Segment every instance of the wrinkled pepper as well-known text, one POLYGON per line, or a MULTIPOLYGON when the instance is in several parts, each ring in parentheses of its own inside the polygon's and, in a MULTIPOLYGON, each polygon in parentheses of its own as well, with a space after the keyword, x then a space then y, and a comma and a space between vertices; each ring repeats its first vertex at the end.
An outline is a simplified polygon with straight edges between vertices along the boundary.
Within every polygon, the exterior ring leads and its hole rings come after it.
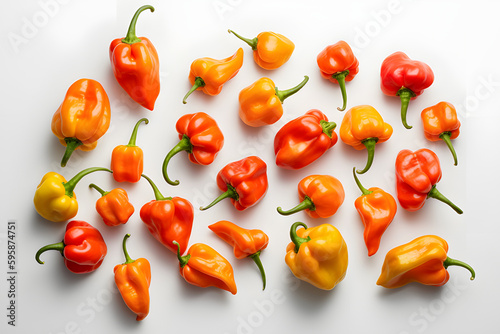
POLYGON ((345 111, 347 104, 347 96, 345 84, 346 81, 352 81, 353 79, 359 71, 359 62, 353 53, 349 45, 344 41, 340 41, 336 43, 328 46, 317 55, 317 63, 322 77, 334 83, 339 84, 343 100, 343 106, 336 108, 340 111, 345 111))
POLYGON ((447 270, 448 266, 460 266, 465 268, 470 271, 472 281, 475 277, 475 272, 471 266, 461 261, 453 259, 447 256, 448 249, 448 245, 446 241, 440 237, 433 235, 426 235, 417 238, 406 244, 394 248, 387 253, 382 268, 381 274, 376 284, 388 288, 397 288, 412 282, 417 282, 426 285, 437 286, 441 286, 447 283, 450 276, 447 270))
POLYGON ((445 102, 439 102, 438 104, 424 109, 421 114, 424 130, 424 134, 427 139, 431 141, 436 141, 443 140, 446 144, 451 152, 454 160, 454 166, 458 165, 457 155, 450 139, 455 139, 459 136, 461 123, 458 119, 456 109, 451 103, 445 102))
POLYGON ((189 159, 192 163, 202 165, 208 165, 212 163, 222 148, 224 143, 224 136, 217 123, 211 116, 203 112, 183 115, 176 123, 176 128, 180 141, 169 151, 164 160, 162 170, 165 181, 171 185, 179 185, 179 180, 172 181, 168 176, 167 167, 169 162, 173 156, 182 151, 187 151, 189 159))
POLYGON ((194 212, 192 204, 186 199, 179 197, 164 197, 150 178, 143 174, 142 176, 149 182, 154 191, 155 199, 143 205, 140 211, 140 217, 152 235, 163 245, 172 252, 176 253, 178 247, 172 242, 177 241, 180 245, 181 253, 184 253, 187 248, 192 229, 194 217, 194 212))
POLYGON ((113 172, 113 178, 118 182, 128 182, 135 183, 140 181, 143 170, 143 151, 140 147, 136 146, 136 141, 139 125, 143 122, 146 124, 150 123, 147 118, 141 118, 136 124, 134 128, 128 144, 126 145, 120 145, 115 147, 112 152, 111 163, 111 169, 113 172))
POLYGON ((245 158, 228 164, 220 170, 217 176, 217 186, 224 192, 211 203, 205 207, 201 207, 200 210, 206 210, 213 206, 225 198, 230 198, 232 204, 237 210, 242 211, 255 205, 264 197, 267 192, 268 187, 267 170, 267 165, 263 160, 256 156, 250 156, 245 158))
POLYGON ((236 53, 229 57, 221 60, 206 57, 197 59, 191 63, 189 76, 189 80, 192 85, 192 87, 183 98, 183 104, 187 103, 187 98, 196 90, 200 90, 210 96, 218 95, 221 91, 224 84, 235 76, 239 71, 242 66, 244 57, 243 49, 239 48, 236 53))
POLYGON ((266 275, 260 257, 261 251, 267 247, 270 238, 261 230, 255 229, 246 229, 238 226, 228 221, 220 221, 208 226, 213 232, 227 243, 233 247, 234 254, 237 259, 250 258, 255 262, 258 267, 262 277, 263 285, 263 290, 266 288, 266 275))
POLYGON ((102 137, 107 131, 110 124, 111 112, 109 99, 102 85, 97 81, 90 79, 80 79, 73 83, 69 88, 63 101, 53 116, 51 124, 51 129, 62 145, 67 146, 61 162, 61 166, 65 167, 73 152, 77 149, 84 151, 88 151, 92 150, 96 147, 98 139, 102 137))
POLYGON ((299 198, 301 203, 289 210, 285 211, 278 207, 277 210, 281 215, 289 215, 304 210, 311 218, 326 218, 334 215, 342 204, 345 197, 344 189, 341 182, 335 177, 328 175, 311 175, 304 178, 299 182, 298 187, 299 198))
POLYGON ((420 61, 412 60, 404 52, 395 52, 389 56, 383 61, 380 74, 381 78, 381 89, 384 94, 390 96, 399 96, 401 100, 401 117, 404 127, 408 129, 413 128, 407 124, 406 118, 409 101, 414 99, 418 96, 422 94, 425 89, 432 85, 434 78, 433 70, 426 64, 420 61))
POLYGON ((427 198, 435 198, 447 204, 459 214, 464 212, 438 191, 436 185, 441 179, 442 173, 438 156, 433 151, 424 148, 413 152, 409 150, 404 150, 400 151, 396 159, 395 167, 396 173, 397 191, 397 195, 400 205, 405 209, 409 211, 416 211, 423 207, 427 198))
POLYGON ((159 58, 156 49, 149 39, 145 37, 137 37, 135 32, 137 20, 139 16, 143 11, 149 9, 152 13, 155 10, 153 6, 146 5, 139 8, 134 15, 130 23, 126 37, 114 39, 110 44, 109 53, 114 75, 120 85, 132 99, 144 107, 150 110, 154 110, 154 105, 160 91, 159 58))
POLYGON ((292 242, 287 245, 286 252, 285 261, 293 273, 297 278, 307 282, 323 290, 331 290, 345 278, 348 264, 348 255, 347 246, 340 232, 332 224, 323 224, 309 229, 307 225, 301 222, 296 222, 291 226, 290 235, 292 242), (299 226, 304 227, 297 230, 299 226))
POLYGON ((368 256, 372 256, 378 251, 382 235, 394 219, 397 211, 397 205, 393 196, 380 188, 376 187, 372 187, 368 189, 364 188, 357 176, 354 167, 353 170, 353 176, 358 187, 363 194, 357 198, 354 203, 355 207, 359 214, 364 226, 364 239, 368 252, 368 256))
POLYGON ((237 292, 233 269, 229 261, 208 245, 200 243, 192 245, 189 249, 187 255, 183 256, 180 255, 180 245, 175 241, 173 243, 178 246, 177 255, 179 262, 180 275, 189 283, 196 286, 204 288, 212 286, 223 290, 230 291, 234 296, 237 292))
POLYGON ((285 99, 299 91, 308 81, 309 77, 305 76, 304 80, 295 87, 281 91, 277 88, 272 80, 265 77, 258 80, 251 85, 243 89, 239 94, 239 115, 242 121, 246 124, 253 127, 258 127, 275 123, 283 116, 283 103, 285 99))
POLYGON ((358 174, 363 174, 369 170, 373 162, 376 144, 387 141, 391 136, 393 132, 392 126, 384 121, 376 109, 368 105, 360 105, 352 108, 345 114, 340 127, 339 132, 340 137, 343 142, 351 146, 357 150, 367 149, 368 157, 365 167, 361 170, 357 170, 358 174))
POLYGON ((130 217, 135 211, 133 206, 130 202, 127 193, 124 189, 118 188, 113 189, 107 192, 102 189, 93 183, 91 183, 88 187, 93 188, 99 192, 101 196, 96 202, 96 210, 103 220, 106 225, 111 226, 115 226, 127 223, 130 217))
POLYGON ((233 34, 240 39, 248 44, 252 48, 254 61, 262 68, 268 70, 276 69, 280 67, 289 60, 294 50, 295 46, 291 40, 280 34, 272 32, 263 32, 259 34, 255 38, 251 39, 243 37, 231 30, 227 31, 233 34))
POLYGON ((75 217, 78 211, 78 203, 74 192, 74 188, 81 179, 88 174, 97 171, 105 171, 112 172, 108 168, 92 167, 81 171, 68 181, 60 174, 53 172, 46 173, 43 177, 35 192, 34 199, 34 205, 37 212, 44 218, 50 221, 57 222, 65 221, 75 217))
POLYGON ((47 245, 39 249, 36 254, 35 258, 38 263, 45 264, 40 259, 40 255, 46 251, 51 250, 56 250, 60 252, 64 259, 65 266, 72 272, 78 274, 90 273, 100 267, 107 253, 107 246, 99 230, 86 222, 73 220, 67 224, 63 240, 57 243, 47 245))
POLYGON ((276 165, 286 169, 300 169, 310 164, 315 161, 325 153, 329 149, 335 145, 338 139, 337 135, 334 131, 336 124, 335 122, 329 122, 327 116, 318 110, 314 109, 308 111, 303 115, 285 124, 277 133, 274 140, 274 150, 276 158, 276 165))

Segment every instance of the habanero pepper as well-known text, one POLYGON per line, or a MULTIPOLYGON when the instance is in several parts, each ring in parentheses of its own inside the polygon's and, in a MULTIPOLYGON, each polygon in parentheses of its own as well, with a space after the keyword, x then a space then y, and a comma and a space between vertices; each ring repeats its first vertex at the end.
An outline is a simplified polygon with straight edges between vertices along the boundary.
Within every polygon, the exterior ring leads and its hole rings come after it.
POLYGON ((90 273, 100 267, 107 253, 107 246, 99 230, 86 222, 73 220, 67 224, 64 236, 63 241, 56 243, 47 245, 39 249, 35 256, 36 261, 41 264, 45 264, 40 259, 40 255, 46 251, 51 250, 56 250, 60 252, 63 257, 66 267, 72 272, 78 274, 90 273))
POLYGON ((115 226, 127 223, 130 217, 135 211, 133 206, 130 202, 126 191, 120 188, 115 188, 108 192, 104 191, 92 182, 88 187, 93 188, 99 192, 101 196, 96 202, 96 210, 103 220, 106 225, 111 226, 115 226))
POLYGON ((167 171, 168 164, 172 157, 178 153, 184 151, 188 152, 188 158, 192 163, 202 165, 208 165, 212 163, 222 148, 224 143, 224 136, 217 123, 214 119, 204 112, 196 112, 198 113, 184 115, 176 122, 176 128, 180 141, 167 154, 163 162, 162 171, 165 181, 171 185, 179 185, 179 180, 172 181, 169 177, 167 171))

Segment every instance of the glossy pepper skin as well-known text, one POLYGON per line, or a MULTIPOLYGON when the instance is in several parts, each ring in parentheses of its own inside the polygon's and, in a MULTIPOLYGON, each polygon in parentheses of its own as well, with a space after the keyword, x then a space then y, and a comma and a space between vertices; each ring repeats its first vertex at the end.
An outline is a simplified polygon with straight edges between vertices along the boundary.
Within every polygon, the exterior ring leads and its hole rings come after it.
POLYGON ((143 174, 143 177, 149 182, 153 189, 155 195, 155 199, 145 204, 141 207, 140 214, 141 219, 147 227, 150 233, 163 245, 172 252, 176 253, 177 247, 173 242, 178 241, 182 255, 187 248, 192 229, 194 217, 194 212, 192 204, 186 199, 179 197, 164 197, 150 178, 143 174))
POLYGON ((408 129, 413 128, 407 124, 406 117, 409 101, 422 94, 425 89, 432 85, 434 78, 433 70, 426 64, 420 61, 412 60, 404 52, 395 52, 389 56, 383 61, 380 74, 381 78, 381 89, 384 94, 390 96, 399 96, 401 100, 401 117, 404 127, 408 129))
POLYGON ((309 229, 307 225, 301 222, 295 222, 290 229, 290 235, 292 242, 287 246, 286 251, 285 261, 294 275, 298 278, 324 290, 330 290, 343 280, 346 274, 348 263, 348 255, 347 246, 341 234, 333 225, 327 224, 323 224, 309 229), (304 227, 297 230, 299 226, 304 227))
MULTIPOLYGON (((188 251, 187 255, 183 256, 180 255, 180 246, 178 246, 177 254, 179 262, 179 268, 181 276, 189 283, 196 286, 204 288, 209 287, 214 287, 231 292, 234 296, 237 292, 237 289, 234 277, 233 269, 229 261, 208 245, 200 243, 198 243, 191 246, 188 251)), ((179 245, 175 241, 174 244, 179 245)))
POLYGON ((220 170, 217 176, 217 186, 224 192, 211 203, 207 206, 199 209, 204 211, 226 198, 230 198, 233 205, 238 211, 242 211, 255 205, 264 197, 267 192, 268 187, 267 166, 263 160, 256 156, 250 156, 228 164, 220 170))
POLYGON ((286 169, 300 169, 310 164, 315 161, 325 153, 329 149, 335 145, 338 139, 337 135, 334 131, 336 124, 335 122, 329 122, 327 116, 317 109, 311 109, 303 115, 285 124, 277 133, 274 140, 274 150, 276 158, 276 165, 286 169))
POLYGON ((188 152, 188 158, 192 163, 202 165, 208 165, 212 163, 222 148, 224 143, 224 136, 217 123, 211 116, 203 112, 199 112, 192 114, 185 114, 176 122, 176 128, 180 142, 171 149, 166 156, 163 163, 162 171, 165 181, 171 185, 179 185, 179 180, 172 181, 169 177, 167 171, 168 164, 172 157, 178 153, 184 151, 188 152))
POLYGON ((140 321, 147 317, 149 313, 150 303, 150 297, 149 290, 151 279, 151 269, 149 261, 145 258, 141 258, 134 260, 129 256, 126 246, 126 242, 130 235, 131 234, 126 234, 123 240, 122 246, 125 257, 125 262, 114 267, 114 277, 115 283, 125 303, 129 308, 133 312, 137 315, 136 320, 140 321))
POLYGON ((140 147, 136 146, 136 141, 138 129, 141 123, 149 124, 148 118, 141 118, 136 124, 134 128, 128 144, 126 145, 120 145, 115 147, 112 152, 111 163, 111 169, 113 172, 113 178, 118 182, 128 182, 135 183, 140 181, 143 170, 143 151, 140 147))
POLYGON ((448 248, 447 242, 443 239, 434 235, 426 235, 417 238, 406 244, 394 248, 387 253, 382 268, 381 274, 376 284, 388 288, 397 288, 412 282, 417 282, 426 285, 437 286, 441 286, 447 283, 449 279, 449 273, 446 268, 454 265, 463 267, 469 270, 471 274, 471 280, 475 279, 475 273, 472 267, 464 262, 452 259, 447 256, 448 248))
POLYGON ((99 192, 101 196, 96 202, 96 210, 103 220, 106 225, 111 226, 115 226, 127 223, 130 217, 134 212, 134 206, 130 203, 127 192, 124 189, 118 188, 113 189, 107 192, 103 190, 92 182, 88 187, 93 188, 99 192))
POLYGON ((228 221, 220 221, 208 226, 214 233, 227 243, 233 247, 235 258, 240 259, 249 257, 255 262, 259 269, 262 277, 263 285, 263 290, 266 288, 266 276, 260 257, 261 251, 266 248, 269 242, 269 237, 262 230, 254 229, 246 229, 239 226, 228 221))
POLYGON ((425 138, 431 141, 437 141, 442 140, 446 143, 452 154, 454 161, 454 166, 458 165, 458 161, 456 153, 451 141, 451 139, 455 139, 459 136, 461 123, 458 119, 456 109, 451 103, 445 102, 439 102, 438 104, 424 109, 421 113, 421 117, 424 129, 425 138))
POLYGON ((51 129, 62 145, 67 146, 61 162, 61 166, 65 167, 74 150, 79 149, 83 151, 88 151, 92 150, 96 147, 98 139, 102 137, 108 130, 110 123, 111 114, 109 98, 102 85, 97 81, 90 79, 80 79, 73 83, 69 88, 62 103, 52 117, 51 129))
POLYGON ((105 171, 112 172, 108 169, 99 167, 92 167, 81 171, 68 181, 60 174, 53 172, 46 173, 42 178, 35 192, 34 199, 34 205, 37 212, 45 219, 55 222, 60 222, 68 220, 76 216, 78 209, 78 203, 75 194, 73 190, 77 184, 82 178, 90 173, 97 171, 105 171))
POLYGON ((454 204, 437 190, 436 185, 441 178, 442 174, 439 159, 433 151, 424 148, 413 152, 409 150, 403 150, 399 152, 395 162, 397 192, 397 196, 400 204, 405 210, 412 211, 416 211, 423 207, 427 198, 435 198, 447 204, 459 214, 464 212, 454 204))
POLYGON ((317 63, 322 77, 334 83, 338 83, 341 90, 343 101, 342 107, 336 108, 340 111, 345 111, 347 104, 347 95, 345 85, 345 81, 352 81, 353 79, 359 71, 359 62, 353 53, 349 45, 344 41, 340 41, 336 43, 328 46, 317 55, 317 63))
POLYGON ((368 256, 372 256, 378 251, 382 235, 394 219, 397 211, 397 203, 392 195, 377 187, 372 187, 368 189, 364 188, 357 176, 354 167, 353 170, 353 176, 358 187, 363 194, 357 198, 354 203, 355 207, 359 214, 364 226, 364 239, 368 252, 368 256))
POLYGON ((283 116, 283 103, 285 99, 299 91, 308 81, 309 77, 305 76, 304 80, 299 84, 293 88, 282 91, 278 90, 274 83, 271 79, 264 77, 259 79, 255 82, 241 91, 239 95, 239 115, 242 121, 246 124, 253 127, 258 127, 275 123, 283 116))
POLYGON ((356 171, 360 174, 367 172, 370 168, 373 162, 376 144, 387 141, 391 136, 393 132, 392 126, 384 121, 376 109, 368 105, 361 105, 349 109, 345 114, 340 127, 339 134, 342 141, 347 144, 358 150, 367 149, 368 155, 366 166, 361 170, 356 171))
POLYGON ((90 273, 100 267, 107 253, 107 246, 100 232, 93 226, 83 221, 72 220, 67 224, 64 236, 63 241, 45 246, 38 250, 35 257, 38 263, 45 264, 40 259, 40 255, 46 251, 51 250, 56 250, 60 252, 63 257, 66 267, 72 272, 78 274, 90 273))
POLYGON ((154 105, 160 91, 159 60, 157 52, 150 40, 145 37, 137 37, 135 31, 137 20, 139 16, 143 11, 149 9, 152 13, 154 10, 154 6, 146 5, 139 8, 134 15, 131 21, 126 37, 113 40, 110 45, 109 51, 110 59, 114 75, 119 84, 127 93, 131 98, 142 106, 150 110, 154 110, 154 105))
POLYGON ((257 37, 250 39, 243 37, 231 30, 227 31, 233 34, 240 39, 247 43, 253 50, 253 58, 257 65, 266 70, 273 70, 278 68, 288 61, 294 51, 295 45, 290 39, 280 34, 272 32, 262 32, 257 35, 257 37))
POLYGON ((184 97, 182 102, 185 104, 189 95, 196 90, 200 90, 210 96, 218 95, 221 91, 224 84, 235 76, 239 71, 242 66, 244 57, 243 49, 239 48, 236 53, 229 57, 221 60, 206 57, 197 59, 191 63, 189 76, 189 80, 192 85, 192 87, 184 97))
POLYGON ((298 187, 299 198, 301 203, 289 210, 285 211, 278 207, 277 210, 281 215, 289 215, 304 210, 312 218, 327 218, 333 216, 337 211, 344 201, 345 195, 344 189, 341 182, 335 177, 328 175, 311 175, 304 178, 299 182, 298 187))

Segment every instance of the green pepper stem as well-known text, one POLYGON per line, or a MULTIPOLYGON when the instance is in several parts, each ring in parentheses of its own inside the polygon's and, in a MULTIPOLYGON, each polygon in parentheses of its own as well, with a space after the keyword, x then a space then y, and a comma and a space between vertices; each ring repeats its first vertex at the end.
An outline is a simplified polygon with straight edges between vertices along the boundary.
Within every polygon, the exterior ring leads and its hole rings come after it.
POLYGON ((121 40, 124 43, 128 44, 132 44, 137 43, 141 41, 136 35, 136 24, 140 13, 149 8, 151 12, 154 12, 154 7, 150 5, 144 5, 138 9, 132 18, 129 27, 126 37, 121 40))
POLYGON ((346 109, 347 101, 347 96, 345 84, 345 77, 349 75, 349 70, 344 70, 346 71, 339 72, 332 75, 332 78, 336 79, 340 87, 343 100, 343 105, 340 109, 340 107, 336 108, 340 111, 344 111, 346 109))
POLYGON ((70 197, 72 197, 74 189, 77 183, 85 176, 96 171, 106 171, 111 173, 113 172, 109 169, 102 167, 92 167, 83 170, 77 174, 71 179, 67 182, 63 184, 65 188, 65 194, 70 197))
POLYGON ((293 208, 285 211, 280 207, 277 208, 278 213, 282 215, 289 215, 305 210, 315 211, 317 209, 316 208, 313 202, 310 197, 306 196, 305 196, 303 201, 293 208))
POLYGON ((398 91, 396 95, 400 97, 401 101, 401 116, 402 122, 405 128, 407 129, 411 129, 413 127, 409 125, 408 126, 406 118, 408 106, 411 99, 411 98, 416 96, 416 94, 409 89, 403 87, 398 91))
POLYGON ((374 192, 372 191, 370 191, 364 187, 363 186, 358 178, 356 174, 356 169, 357 168, 353 167, 353 175, 356 183, 358 187, 361 191, 363 195, 368 195, 372 193, 374 192))
POLYGON ((449 132, 444 132, 439 135, 439 138, 443 140, 446 144, 451 152, 454 160, 454 165, 457 166, 458 164, 457 154, 456 153, 451 141, 451 137, 450 139, 451 133, 449 132))
POLYGON ((91 183, 90 185, 89 183, 89 188, 93 188, 98 191, 101 195, 102 196, 108 195, 109 191, 105 191, 101 188, 93 183, 91 183))
POLYGON ((131 235, 130 234, 126 234, 124 237, 122 242, 122 246, 125 258, 125 262, 122 264, 129 264, 135 262, 135 260, 130 257, 127 250, 126 246, 126 242, 131 235))
POLYGON ((263 283, 263 290, 265 290, 266 284, 266 277, 264 268, 260 258, 260 255, 261 251, 259 251, 249 256, 256 264, 258 267, 261 274, 262 279, 263 283))
POLYGON ((140 175, 147 180, 153 189, 155 197, 155 198, 157 201, 166 200, 170 200, 173 198, 169 197, 164 197, 161 193, 158 188, 155 184, 149 177, 144 174, 140 175))
POLYGON ((40 260, 40 255, 46 251, 51 250, 56 250, 60 252, 63 257, 63 253, 65 246, 64 242, 61 241, 61 242, 50 244, 43 247, 38 250, 35 256, 36 261, 40 264, 45 264, 43 263, 45 262, 40 260))
POLYGON ((177 257, 179 261, 181 269, 182 268, 183 268, 188 262, 191 256, 191 254, 188 254, 184 256, 181 256, 180 251, 180 244, 176 241, 174 239, 173 244, 177 246, 177 257))
POLYGON ((148 125, 149 121, 147 118, 143 118, 139 120, 134 127, 133 131, 130 138, 129 142, 127 146, 131 147, 135 147, 136 145, 136 141, 138 129, 140 124, 143 122, 148 125))
POLYGON ((434 185, 429 193, 427 194, 427 198, 434 198, 448 205, 453 209, 459 214, 462 214, 463 212, 460 208, 453 203, 447 198, 443 195, 437 190, 436 185, 434 185))
POLYGON ((226 198, 231 198, 235 200, 236 202, 239 198, 239 196, 235 188, 228 184, 227 185, 227 190, 219 196, 211 203, 205 207, 200 207, 200 210, 204 211, 210 208, 222 200, 226 198))
POLYGON ((366 165, 363 170, 357 170, 358 175, 359 174, 363 174, 367 172, 371 166, 373 162, 375 150, 376 143, 378 142, 378 138, 374 137, 376 138, 367 138, 362 141, 362 144, 366 147, 368 154, 366 165))
POLYGON ((306 75, 301 83, 294 87, 286 90, 280 91, 276 86, 275 89, 276 95, 277 95, 281 102, 282 103, 283 103, 285 99, 292 95, 296 93, 308 82, 309 78, 307 75, 306 75))
POLYGON ((186 94, 183 99, 183 104, 186 104, 187 102, 187 98, 196 90, 201 87, 204 87, 205 85, 205 84, 204 80, 200 77, 196 77, 193 85, 189 91, 186 94))
POLYGON ((170 159, 178 153, 183 151, 187 151, 188 153, 192 153, 193 147, 190 140, 188 136, 184 134, 181 140, 169 151, 164 160, 162 168, 163 174, 163 176, 166 182, 171 185, 175 186, 179 184, 179 180, 172 181, 169 177, 167 171, 167 167, 170 160, 170 159))
POLYGON ((243 37, 240 35, 229 29, 228 28, 228 32, 234 34, 236 37, 245 42, 254 50, 258 49, 257 48, 258 38, 256 37, 252 39, 247 38, 243 37))
POLYGON ((70 158, 72 154, 79 146, 83 145, 83 144, 79 139, 72 137, 67 137, 64 139, 66 143, 66 148, 65 152, 61 161, 61 167, 65 167, 70 158))
POLYGON ((291 227, 290 232, 290 236, 291 240, 295 245, 295 246, 294 250, 296 254, 299 250, 301 244, 309 241, 312 239, 308 236, 307 238, 302 238, 297 235, 296 231, 298 226, 302 226, 306 229, 308 228, 306 224, 302 222, 295 222, 291 227))
POLYGON ((446 269, 450 266, 458 266, 463 267, 469 270, 471 274, 470 280, 474 280, 475 278, 475 272, 473 268, 471 266, 464 262, 447 257, 445 261, 443 263, 444 268, 446 269))
POLYGON ((324 133, 330 138, 332 138, 332 133, 336 127, 336 123, 332 121, 333 122, 324 121, 326 120, 321 120, 320 123, 324 133))

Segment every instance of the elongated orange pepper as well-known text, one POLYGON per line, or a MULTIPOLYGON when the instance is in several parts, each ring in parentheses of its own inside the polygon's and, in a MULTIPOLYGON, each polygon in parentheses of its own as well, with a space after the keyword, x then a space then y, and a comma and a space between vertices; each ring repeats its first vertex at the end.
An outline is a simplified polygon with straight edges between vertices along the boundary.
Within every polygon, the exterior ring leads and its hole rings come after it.
POLYGON ((99 192, 101 196, 96 203, 96 210, 103 220, 106 225, 111 226, 115 226, 127 223, 130 217, 135 211, 133 205, 129 201, 128 194, 124 189, 118 188, 113 189, 107 192, 102 189, 93 183, 91 183, 88 187, 93 188, 99 192))
POLYGON ((219 60, 207 57, 194 60, 190 66, 189 81, 193 86, 183 98, 183 104, 187 103, 187 98, 196 90, 201 90, 206 94, 212 96, 218 95, 221 91, 224 84, 235 76, 239 71, 242 66, 244 53, 242 48, 239 48, 234 55, 224 59, 219 60))
POLYGON ((281 215, 289 215, 304 210, 311 218, 326 218, 334 215, 342 204, 345 197, 344 189, 340 181, 334 177, 329 175, 311 175, 302 179, 298 185, 299 198, 301 203, 289 210, 285 211, 278 207, 277 210, 281 215))
POLYGON ((66 148, 64 155, 61 162, 62 168, 66 165, 74 150, 79 149, 83 151, 88 151, 92 150, 96 147, 98 139, 106 133, 109 127, 111 112, 109 99, 104 89, 100 83, 91 79, 79 79, 70 86, 62 103, 53 116, 51 126, 52 132, 66 148))
POLYGON ((363 170, 356 170, 360 174, 367 172, 372 165, 375 151, 375 147, 377 143, 381 143, 387 141, 391 136, 393 132, 392 126, 384 121, 376 109, 368 105, 360 105, 352 108, 346 112, 342 121, 339 132, 340 137, 343 142, 351 146, 357 150, 367 149, 368 155, 367 163, 363 170))
POLYGON ((471 266, 461 261, 447 257, 448 247, 447 241, 435 235, 426 235, 417 238, 406 244, 394 248, 387 253, 382 267, 382 271, 377 284, 387 288, 397 288, 412 282, 417 282, 426 285, 441 286, 447 283, 450 276, 447 270, 448 266, 460 266, 469 270, 471 274, 471 280, 475 279, 475 272, 471 266))
POLYGON ((443 140, 447 145, 453 156, 455 167, 458 163, 457 155, 450 139, 455 139, 459 136, 461 123, 458 119, 456 109, 451 103, 445 102, 439 102, 438 104, 424 109, 421 114, 424 130, 424 134, 427 139, 431 141, 436 141, 443 140))

